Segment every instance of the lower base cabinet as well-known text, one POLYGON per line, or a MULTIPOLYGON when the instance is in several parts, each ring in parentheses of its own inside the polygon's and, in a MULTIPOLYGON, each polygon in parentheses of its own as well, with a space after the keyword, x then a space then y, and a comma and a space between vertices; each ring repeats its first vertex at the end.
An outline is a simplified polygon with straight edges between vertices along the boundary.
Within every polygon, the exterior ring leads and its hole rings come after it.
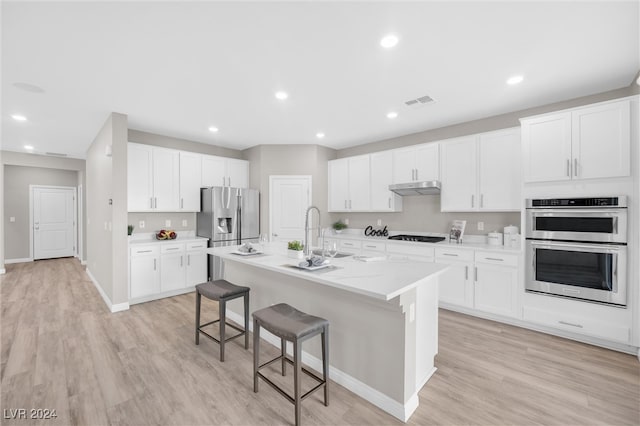
POLYGON ((499 315, 511 317, 517 316, 518 294, 519 289, 518 282, 518 259, 516 255, 498 254, 491 252, 475 252, 474 287, 474 308, 478 310, 499 315))
POLYGON ((441 275, 439 281, 439 301, 450 304, 469 308, 473 307, 473 289, 472 285, 473 279, 472 275, 473 271, 473 252, 468 250, 462 250, 438 248, 435 251, 435 263, 449 264, 450 268, 441 275))
POLYGON ((190 290, 197 284, 207 281, 207 255, 204 251, 207 245, 206 241, 178 243, 164 242, 146 245, 137 244, 130 249, 130 303, 137 303, 177 294, 190 290))

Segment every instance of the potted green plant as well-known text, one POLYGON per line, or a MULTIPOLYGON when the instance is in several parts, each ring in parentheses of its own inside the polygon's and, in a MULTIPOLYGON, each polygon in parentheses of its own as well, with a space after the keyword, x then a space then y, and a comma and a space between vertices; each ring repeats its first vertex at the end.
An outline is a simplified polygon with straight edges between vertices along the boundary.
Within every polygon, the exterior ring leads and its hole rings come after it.
POLYGON ((338 234, 342 232, 342 230, 348 227, 345 223, 340 220, 332 224, 332 228, 333 227, 335 233, 338 234))
POLYGON ((304 256, 303 250, 304 246, 300 241, 295 240, 293 241, 288 242, 288 256, 291 258, 298 259, 302 259, 304 256))
POLYGON ((133 232, 134 226, 132 225, 128 225, 128 235, 131 236, 133 232))

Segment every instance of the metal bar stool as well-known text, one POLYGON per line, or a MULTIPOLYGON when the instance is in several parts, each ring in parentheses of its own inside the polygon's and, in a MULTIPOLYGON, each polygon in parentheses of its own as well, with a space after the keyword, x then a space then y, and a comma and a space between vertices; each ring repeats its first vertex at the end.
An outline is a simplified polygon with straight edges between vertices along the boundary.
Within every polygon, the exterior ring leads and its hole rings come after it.
POLYGON ((220 344, 220 361, 224 363, 225 343, 242 335, 245 335, 245 349, 248 349, 249 343, 249 336, 247 332, 249 324, 249 296, 250 288, 232 284, 225 280, 216 280, 196 285, 196 297, 195 344, 199 346, 199 335, 201 333, 220 344), (226 322, 226 302, 240 297, 244 297, 244 329, 226 322), (201 296, 219 302, 219 319, 200 325, 201 296), (201 329, 216 322, 220 322, 220 338, 218 339, 201 329), (240 332, 234 336, 226 337, 226 325, 240 332))
POLYGON ((253 312, 253 344, 254 352, 253 356, 254 368, 254 392, 258 392, 258 377, 262 379, 292 403, 295 407, 295 425, 300 425, 301 401, 320 387, 324 387, 324 405, 329 406, 328 389, 328 353, 329 337, 328 333, 329 323, 326 319, 306 314, 286 304, 282 303, 253 312), (302 348, 302 342, 321 333, 322 351, 322 377, 318 377, 315 373, 303 367, 301 358, 302 348), (294 397, 291 396, 261 373, 259 370, 279 360, 282 362, 282 375, 286 376, 286 361, 294 366, 294 397), (261 365, 259 363, 259 354, 260 332, 261 326, 281 339, 281 355, 261 365), (318 384, 301 396, 301 371, 316 380, 318 384), (293 361, 286 354, 286 341, 293 342, 293 361))

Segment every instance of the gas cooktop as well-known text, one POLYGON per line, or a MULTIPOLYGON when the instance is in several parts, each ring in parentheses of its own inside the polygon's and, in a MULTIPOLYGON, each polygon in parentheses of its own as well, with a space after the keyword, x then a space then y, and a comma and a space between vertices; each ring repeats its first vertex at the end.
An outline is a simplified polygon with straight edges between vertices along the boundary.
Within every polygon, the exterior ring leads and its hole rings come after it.
POLYGON ((388 239, 393 240, 409 241, 416 242, 435 243, 443 241, 447 238, 445 237, 432 236, 412 235, 396 235, 388 237, 388 239))

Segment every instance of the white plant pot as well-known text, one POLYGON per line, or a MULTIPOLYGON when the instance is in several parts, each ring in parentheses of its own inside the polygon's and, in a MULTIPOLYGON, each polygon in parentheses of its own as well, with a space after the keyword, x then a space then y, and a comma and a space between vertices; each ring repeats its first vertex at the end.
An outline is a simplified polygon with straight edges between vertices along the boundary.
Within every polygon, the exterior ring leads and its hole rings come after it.
POLYGON ((339 234, 342 233, 342 230, 340 230, 334 229, 335 234, 339 234))
POLYGON ((298 259, 302 259, 304 256, 304 252, 300 250, 301 251, 296 250, 292 250, 288 249, 288 256, 289 258, 298 259))

